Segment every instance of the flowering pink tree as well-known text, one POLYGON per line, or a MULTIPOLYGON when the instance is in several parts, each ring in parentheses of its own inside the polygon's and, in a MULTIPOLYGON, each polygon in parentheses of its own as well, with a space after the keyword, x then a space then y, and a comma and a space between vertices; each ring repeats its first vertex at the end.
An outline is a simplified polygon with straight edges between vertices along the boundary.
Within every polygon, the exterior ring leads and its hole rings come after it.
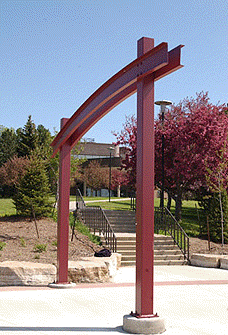
POLYGON ((117 138, 117 142, 114 144, 123 146, 127 149, 126 154, 124 159, 122 159, 121 167, 126 171, 126 175, 125 177, 127 182, 131 189, 135 190, 136 180, 136 153, 137 143, 136 145, 137 139, 137 122, 135 117, 131 115, 131 117, 126 118, 126 122, 123 129, 120 134, 114 134, 117 138))
POLYGON ((124 170, 116 169, 112 169, 111 176, 111 189, 117 191, 117 196, 120 197, 121 186, 124 186, 128 184, 128 180, 126 176, 126 172, 124 170))
MULTIPOLYGON (((207 186, 206 177, 208 168, 215 170, 221 160, 221 151, 227 141, 228 131, 228 118, 224 110, 224 105, 216 106, 209 102, 208 94, 200 93, 196 99, 186 99, 173 107, 166 113, 163 127, 160 119, 155 122, 155 176, 156 184, 160 185, 161 179, 161 140, 162 134, 164 134, 165 142, 164 158, 165 162, 165 188, 176 202, 176 210, 175 217, 180 220, 181 212, 181 202, 183 194, 187 191, 194 190, 207 186)), ((223 155, 223 159, 227 159, 227 150, 223 155)))
MULTIPOLYGON (((168 193, 176 202, 176 211, 175 216, 179 220, 181 216, 181 206, 183 194, 188 191, 194 191, 207 187, 206 175, 209 169, 215 171, 217 167, 221 162, 221 158, 226 161, 228 157, 228 150, 224 150, 224 146, 227 141, 228 131, 228 117, 226 113, 224 105, 214 105, 210 103, 207 93, 199 93, 196 98, 186 99, 180 102, 177 106, 173 106, 165 115, 166 116, 162 127, 161 116, 155 122, 155 181, 156 185, 161 186, 162 175, 162 166, 161 168, 162 154, 161 148, 162 142, 162 134, 164 134, 165 146, 164 154, 165 170, 165 189, 168 193)), ((122 163, 122 167, 127 170, 129 182, 134 186, 136 179, 136 149, 137 123, 135 117, 127 118, 127 120, 121 133, 117 135, 117 144, 127 146, 129 151, 122 163)))

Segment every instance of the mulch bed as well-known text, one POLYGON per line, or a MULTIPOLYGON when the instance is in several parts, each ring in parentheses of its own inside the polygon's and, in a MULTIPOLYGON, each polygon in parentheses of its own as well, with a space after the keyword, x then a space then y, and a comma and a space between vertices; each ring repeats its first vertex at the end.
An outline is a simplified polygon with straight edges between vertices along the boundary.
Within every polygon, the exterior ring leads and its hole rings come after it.
MULTIPOLYGON (((57 265, 57 248, 56 244, 57 240, 57 223, 50 219, 45 219, 37 220, 37 226, 39 234, 39 238, 38 239, 35 222, 30 220, 11 216, 12 217, 0 217, 0 250, 3 241, 4 245, 0 251, 0 262, 7 261, 26 261, 52 264, 57 265), (47 250, 39 252, 37 250, 42 248, 47 250)), ((71 243, 71 228, 69 231, 69 260, 77 261, 86 256, 93 256, 95 251, 99 251, 102 247, 94 244, 85 236, 80 233, 76 232, 76 238, 75 235, 71 243)), ((222 247, 221 244, 213 243, 209 244, 212 249, 208 250, 208 241, 197 238, 190 238, 190 254, 194 253, 221 254, 228 255, 228 244, 222 247)))
MULTIPOLYGON (((38 239, 35 222, 28 219, 18 219, 18 217, 0 217, 0 246, 3 241, 5 244, 0 252, 0 262, 7 261, 26 261, 44 263, 52 264, 57 265, 57 223, 50 219, 46 219, 37 220, 37 226, 39 235, 38 239), (40 248, 42 252, 39 252, 40 248), (41 249, 47 249, 44 251, 41 249)), ((101 247, 91 242, 87 237, 76 231, 76 236, 73 237, 73 241, 71 243, 71 229, 69 229, 69 260, 78 260, 86 256, 90 256, 94 255, 94 252, 100 250, 101 247)))

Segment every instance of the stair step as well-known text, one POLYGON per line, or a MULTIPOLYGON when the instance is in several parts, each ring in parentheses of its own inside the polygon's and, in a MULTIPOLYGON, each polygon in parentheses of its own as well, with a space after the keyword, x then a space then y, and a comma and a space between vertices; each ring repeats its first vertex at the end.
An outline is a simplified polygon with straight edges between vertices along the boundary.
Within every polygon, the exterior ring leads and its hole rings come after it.
POLYGON ((180 250, 178 249, 174 250, 176 249, 171 250, 168 249, 164 250, 154 250, 154 254, 155 256, 164 255, 175 255, 179 254, 178 255, 180 254, 180 250))
POLYGON ((135 261, 136 260, 136 256, 134 255, 131 256, 127 255, 128 256, 122 255, 121 259, 121 263, 125 261, 135 261))
POLYGON ((132 250, 136 250, 136 248, 135 244, 118 244, 117 242, 117 250, 121 250, 125 251, 132 250))
POLYGON ((164 245, 160 246, 156 246, 154 247, 154 251, 161 250, 179 250, 179 248, 175 245, 164 245))
MULTIPOLYGON (((107 217, 116 236, 117 240, 117 252, 122 255, 121 260, 121 266, 135 266, 136 262, 136 231, 135 216, 135 212, 125 211, 112 211, 106 210, 105 212, 107 217)), ((182 265, 186 264, 183 255, 176 244, 174 242, 171 236, 156 234, 154 234, 154 265, 182 265)))
POLYGON ((135 266, 136 264, 136 262, 135 261, 131 261, 125 260, 127 261, 121 261, 121 267, 126 266, 135 266))
POLYGON ((166 242, 166 240, 162 241, 156 241, 155 239, 154 244, 155 245, 159 245, 157 246, 162 245, 174 245, 176 244, 172 241, 167 240, 166 242))
POLYGON ((158 260, 184 260, 184 258, 182 254, 178 255, 158 255, 158 256, 156 255, 155 259, 158 260))
POLYGON ((155 266, 170 265, 185 265, 188 263, 184 260, 155 260, 154 263, 155 266))
POLYGON ((125 241, 123 242, 128 241, 132 241, 136 242, 136 236, 132 235, 134 236, 128 236, 130 235, 126 236, 118 236, 117 234, 117 241, 125 241))
MULTIPOLYGON (((153 258, 156 260, 184 260, 184 256, 181 254, 177 255, 158 255, 153 258)), ((121 253, 123 262, 125 260, 135 260, 136 256, 136 254, 134 253, 124 254, 126 253, 121 253)))
MULTIPOLYGON (((188 263, 185 261, 172 261, 174 260, 166 261, 160 261, 162 260, 156 261, 155 259, 154 264, 154 266, 163 266, 167 265, 171 266, 180 265, 185 265, 188 263)), ((121 262, 121 267, 128 266, 135 266, 136 264, 136 262, 134 261, 123 261, 125 262, 121 262)))

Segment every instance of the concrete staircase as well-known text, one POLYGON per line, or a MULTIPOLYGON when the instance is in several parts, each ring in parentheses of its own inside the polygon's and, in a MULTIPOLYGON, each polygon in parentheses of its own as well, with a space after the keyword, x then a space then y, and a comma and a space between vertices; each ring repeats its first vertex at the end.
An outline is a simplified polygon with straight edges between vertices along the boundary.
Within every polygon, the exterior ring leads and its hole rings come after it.
MULTIPOLYGON (((122 258, 121 263, 122 266, 131 266, 135 265, 136 259, 136 244, 135 221, 135 213, 132 211, 104 211, 117 237, 117 252, 122 254, 122 258)), ((175 244, 171 236, 157 235, 155 233, 154 248, 154 265, 181 265, 186 264, 184 257, 179 248, 175 244)))
POLYGON ((115 233, 136 233, 135 217, 135 213, 134 211, 110 210, 104 210, 105 213, 115 233))

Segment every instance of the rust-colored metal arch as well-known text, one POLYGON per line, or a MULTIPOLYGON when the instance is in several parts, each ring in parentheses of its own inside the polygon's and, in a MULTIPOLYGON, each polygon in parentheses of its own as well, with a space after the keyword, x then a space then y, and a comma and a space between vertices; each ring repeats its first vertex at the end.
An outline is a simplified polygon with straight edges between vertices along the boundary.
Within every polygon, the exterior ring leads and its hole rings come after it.
POLYGON ((183 46, 181 45, 168 52, 168 44, 163 42, 136 59, 113 76, 98 89, 85 101, 65 124, 52 143, 54 156, 67 140, 72 148, 90 128, 112 109, 137 91, 137 82, 140 81, 146 77, 151 76, 151 80, 155 81, 172 72, 182 67, 180 63, 180 50, 183 46))
POLYGON ((168 44, 163 42, 154 48, 154 39, 142 37, 138 42, 138 57, 117 73, 105 83, 83 103, 70 119, 62 119, 60 131, 52 143, 53 151, 53 156, 60 150, 59 204, 58 209, 58 266, 57 283, 63 284, 68 282, 68 245, 69 223, 69 201, 70 179, 70 153, 72 148, 90 128, 112 109, 124 100, 137 91, 137 116, 138 122, 137 145, 137 205, 136 216, 137 220, 136 239, 136 312, 140 317, 153 315, 153 219, 154 211, 153 207, 154 179, 154 81, 182 67, 180 61, 182 44, 168 52, 168 44))

